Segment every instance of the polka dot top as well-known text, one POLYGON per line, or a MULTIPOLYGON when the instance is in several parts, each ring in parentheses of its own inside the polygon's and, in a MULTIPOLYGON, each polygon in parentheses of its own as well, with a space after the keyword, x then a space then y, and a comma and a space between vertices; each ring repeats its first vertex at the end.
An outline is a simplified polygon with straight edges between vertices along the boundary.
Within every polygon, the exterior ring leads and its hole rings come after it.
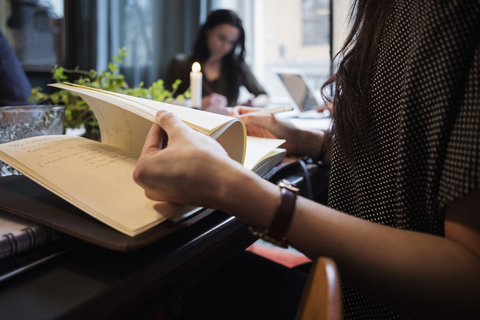
MULTIPOLYGON (((354 144, 354 162, 347 162, 335 140, 329 198, 330 207, 379 224, 443 236, 443 210, 446 204, 479 187, 480 179, 480 1, 416 0, 397 0, 394 4, 379 47, 369 95, 370 101, 368 118, 369 132, 374 148, 369 152, 354 144)), ((386 308, 372 299, 344 285, 344 319, 403 319, 404 317, 386 308)))

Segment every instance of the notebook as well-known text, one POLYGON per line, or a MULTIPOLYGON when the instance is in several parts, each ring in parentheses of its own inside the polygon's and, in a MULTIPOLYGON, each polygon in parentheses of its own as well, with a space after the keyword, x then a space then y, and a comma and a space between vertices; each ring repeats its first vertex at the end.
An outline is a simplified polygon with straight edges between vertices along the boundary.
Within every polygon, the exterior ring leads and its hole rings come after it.
POLYGON ((16 215, 0 210, 0 260, 14 256, 18 254, 59 238, 58 237, 55 230, 51 228, 16 215))
POLYGON ((288 95, 291 105, 294 107, 295 111, 285 113, 285 116, 289 117, 306 118, 323 118, 329 116, 329 111, 320 113, 313 108, 323 104, 315 95, 313 91, 308 84, 304 75, 300 70, 294 69, 278 69, 273 71, 280 81, 288 95))

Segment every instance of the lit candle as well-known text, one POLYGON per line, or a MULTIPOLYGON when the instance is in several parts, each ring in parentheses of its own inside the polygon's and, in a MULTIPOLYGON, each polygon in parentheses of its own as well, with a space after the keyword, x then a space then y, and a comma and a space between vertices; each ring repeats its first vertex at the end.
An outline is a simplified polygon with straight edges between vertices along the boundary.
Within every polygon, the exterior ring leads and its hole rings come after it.
POLYGON ((201 109, 202 93, 202 78, 201 67, 199 63, 198 62, 194 62, 192 66, 192 70, 190 73, 190 84, 191 96, 192 108, 201 109))

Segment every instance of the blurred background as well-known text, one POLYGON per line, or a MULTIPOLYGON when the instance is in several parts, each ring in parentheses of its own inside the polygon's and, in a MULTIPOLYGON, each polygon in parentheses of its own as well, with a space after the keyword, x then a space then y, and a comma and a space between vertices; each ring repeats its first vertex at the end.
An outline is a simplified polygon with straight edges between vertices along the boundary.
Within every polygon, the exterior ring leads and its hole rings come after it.
POLYGON ((272 71, 279 68, 301 70, 316 93, 324 80, 331 73, 331 58, 337 51, 344 36, 346 27, 345 20, 349 10, 350 0, 109 0, 0 0, 0 28, 8 39, 33 86, 42 86, 48 91, 46 84, 51 82, 51 70, 55 64, 72 69, 76 67, 85 70, 94 69, 100 71, 105 70, 112 56, 116 55, 119 48, 126 47, 128 55, 120 68, 130 86, 136 86, 143 81, 147 87, 159 78, 164 78, 168 64, 177 52, 189 52, 199 27, 212 9, 226 8, 236 10, 243 21, 246 33, 247 62, 272 99, 280 102, 286 94, 272 71))

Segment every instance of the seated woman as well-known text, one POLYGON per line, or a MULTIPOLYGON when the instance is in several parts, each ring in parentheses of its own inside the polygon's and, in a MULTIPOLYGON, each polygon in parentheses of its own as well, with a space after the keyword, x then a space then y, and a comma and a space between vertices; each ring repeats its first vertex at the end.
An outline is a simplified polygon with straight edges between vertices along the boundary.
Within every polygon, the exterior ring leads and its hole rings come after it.
MULTIPOLYGON (((249 112, 252 108, 237 108, 249 131, 259 136, 285 138, 289 154, 306 155, 331 163, 328 207, 297 196, 285 186, 278 187, 254 174, 232 160, 216 141, 188 127, 172 114, 159 112, 137 164, 134 177, 151 199, 219 209, 247 222, 281 242, 286 241, 311 259, 327 255, 336 261, 343 282, 342 293, 344 319, 480 319, 480 159, 480 2, 464 0, 450 1, 446 6, 442 1, 388 0, 380 1, 356 0, 352 10, 355 14, 351 32, 340 54, 342 59, 336 71, 325 85, 335 84, 332 135, 296 128, 270 114, 249 112)), ((218 319, 293 319, 301 291, 291 287, 295 283, 301 288, 305 279, 296 275, 296 268, 277 272, 278 268, 249 263, 242 255, 216 272, 182 297, 183 317, 218 319)))
POLYGON ((245 56, 245 35, 241 20, 236 13, 230 10, 218 10, 211 13, 204 24, 200 29, 191 54, 177 54, 168 67, 165 83, 166 88, 171 90, 174 82, 179 78, 182 82, 175 94, 182 94, 190 87, 189 75, 194 62, 199 62, 203 71, 202 102, 202 109, 219 113, 228 114, 227 106, 234 106, 238 104, 239 90, 242 85, 256 98, 242 103, 250 105, 261 106, 268 100, 265 91, 257 81, 244 60, 245 56))

